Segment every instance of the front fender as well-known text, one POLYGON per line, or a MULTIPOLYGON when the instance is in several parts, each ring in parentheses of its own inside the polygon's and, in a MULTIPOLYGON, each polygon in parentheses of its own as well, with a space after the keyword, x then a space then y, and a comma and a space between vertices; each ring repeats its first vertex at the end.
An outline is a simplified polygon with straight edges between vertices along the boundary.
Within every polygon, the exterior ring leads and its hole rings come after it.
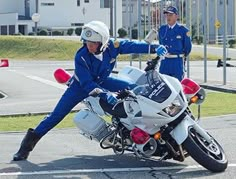
POLYGON ((189 126, 193 126, 197 123, 191 119, 193 118, 190 118, 187 114, 186 117, 173 129, 170 133, 171 135, 179 145, 183 143, 188 136, 188 130, 189 126))

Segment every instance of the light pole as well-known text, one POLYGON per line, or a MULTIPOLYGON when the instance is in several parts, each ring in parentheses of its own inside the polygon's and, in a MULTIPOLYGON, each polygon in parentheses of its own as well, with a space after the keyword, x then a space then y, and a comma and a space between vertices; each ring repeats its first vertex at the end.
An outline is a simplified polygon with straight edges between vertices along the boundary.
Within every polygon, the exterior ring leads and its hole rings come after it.
POLYGON ((207 81, 207 39, 206 41, 207 37, 207 25, 206 18, 205 18, 207 14, 207 7, 206 9, 207 5, 207 0, 204 0, 203 7, 203 27, 204 43, 204 83, 208 82, 207 81))
POLYGON ((223 85, 226 85, 226 43, 227 41, 226 42, 227 27, 226 28, 227 24, 227 15, 226 0, 223 0, 223 85))
POLYGON ((117 38, 117 2, 118 1, 114 0, 114 16, 113 14, 114 18, 114 37, 116 41, 117 38))
POLYGON ((35 0, 36 6, 36 14, 35 12, 32 16, 32 20, 35 24, 35 34, 37 37, 37 27, 38 23, 40 20, 40 14, 38 12, 38 0, 35 0))

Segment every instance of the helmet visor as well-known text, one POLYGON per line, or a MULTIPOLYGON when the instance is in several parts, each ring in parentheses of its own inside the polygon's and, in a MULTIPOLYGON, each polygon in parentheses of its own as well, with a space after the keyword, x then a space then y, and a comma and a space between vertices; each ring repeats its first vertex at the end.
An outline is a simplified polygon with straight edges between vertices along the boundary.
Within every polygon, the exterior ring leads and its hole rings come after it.
POLYGON ((92 42, 102 42, 102 36, 98 33, 91 29, 86 27, 87 28, 84 28, 81 34, 81 39, 85 42, 89 41, 92 42))

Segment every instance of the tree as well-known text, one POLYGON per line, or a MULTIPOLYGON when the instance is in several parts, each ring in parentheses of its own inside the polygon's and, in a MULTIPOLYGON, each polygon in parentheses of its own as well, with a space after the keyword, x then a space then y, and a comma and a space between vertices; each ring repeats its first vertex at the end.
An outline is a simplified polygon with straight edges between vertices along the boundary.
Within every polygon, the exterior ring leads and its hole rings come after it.
POLYGON ((118 30, 119 38, 123 38, 127 36, 127 31, 123 28, 119 28, 118 30))

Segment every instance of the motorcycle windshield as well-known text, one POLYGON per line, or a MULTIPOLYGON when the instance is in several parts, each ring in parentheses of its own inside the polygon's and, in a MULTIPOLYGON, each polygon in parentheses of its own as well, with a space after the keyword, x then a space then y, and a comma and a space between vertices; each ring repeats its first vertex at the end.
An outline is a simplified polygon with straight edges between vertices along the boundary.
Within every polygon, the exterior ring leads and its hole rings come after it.
POLYGON ((161 77, 157 71, 153 70, 154 71, 150 71, 143 75, 142 80, 142 84, 136 87, 133 91, 136 95, 141 95, 145 97, 158 103, 161 103, 165 101, 171 94, 171 90, 169 87, 161 77))

